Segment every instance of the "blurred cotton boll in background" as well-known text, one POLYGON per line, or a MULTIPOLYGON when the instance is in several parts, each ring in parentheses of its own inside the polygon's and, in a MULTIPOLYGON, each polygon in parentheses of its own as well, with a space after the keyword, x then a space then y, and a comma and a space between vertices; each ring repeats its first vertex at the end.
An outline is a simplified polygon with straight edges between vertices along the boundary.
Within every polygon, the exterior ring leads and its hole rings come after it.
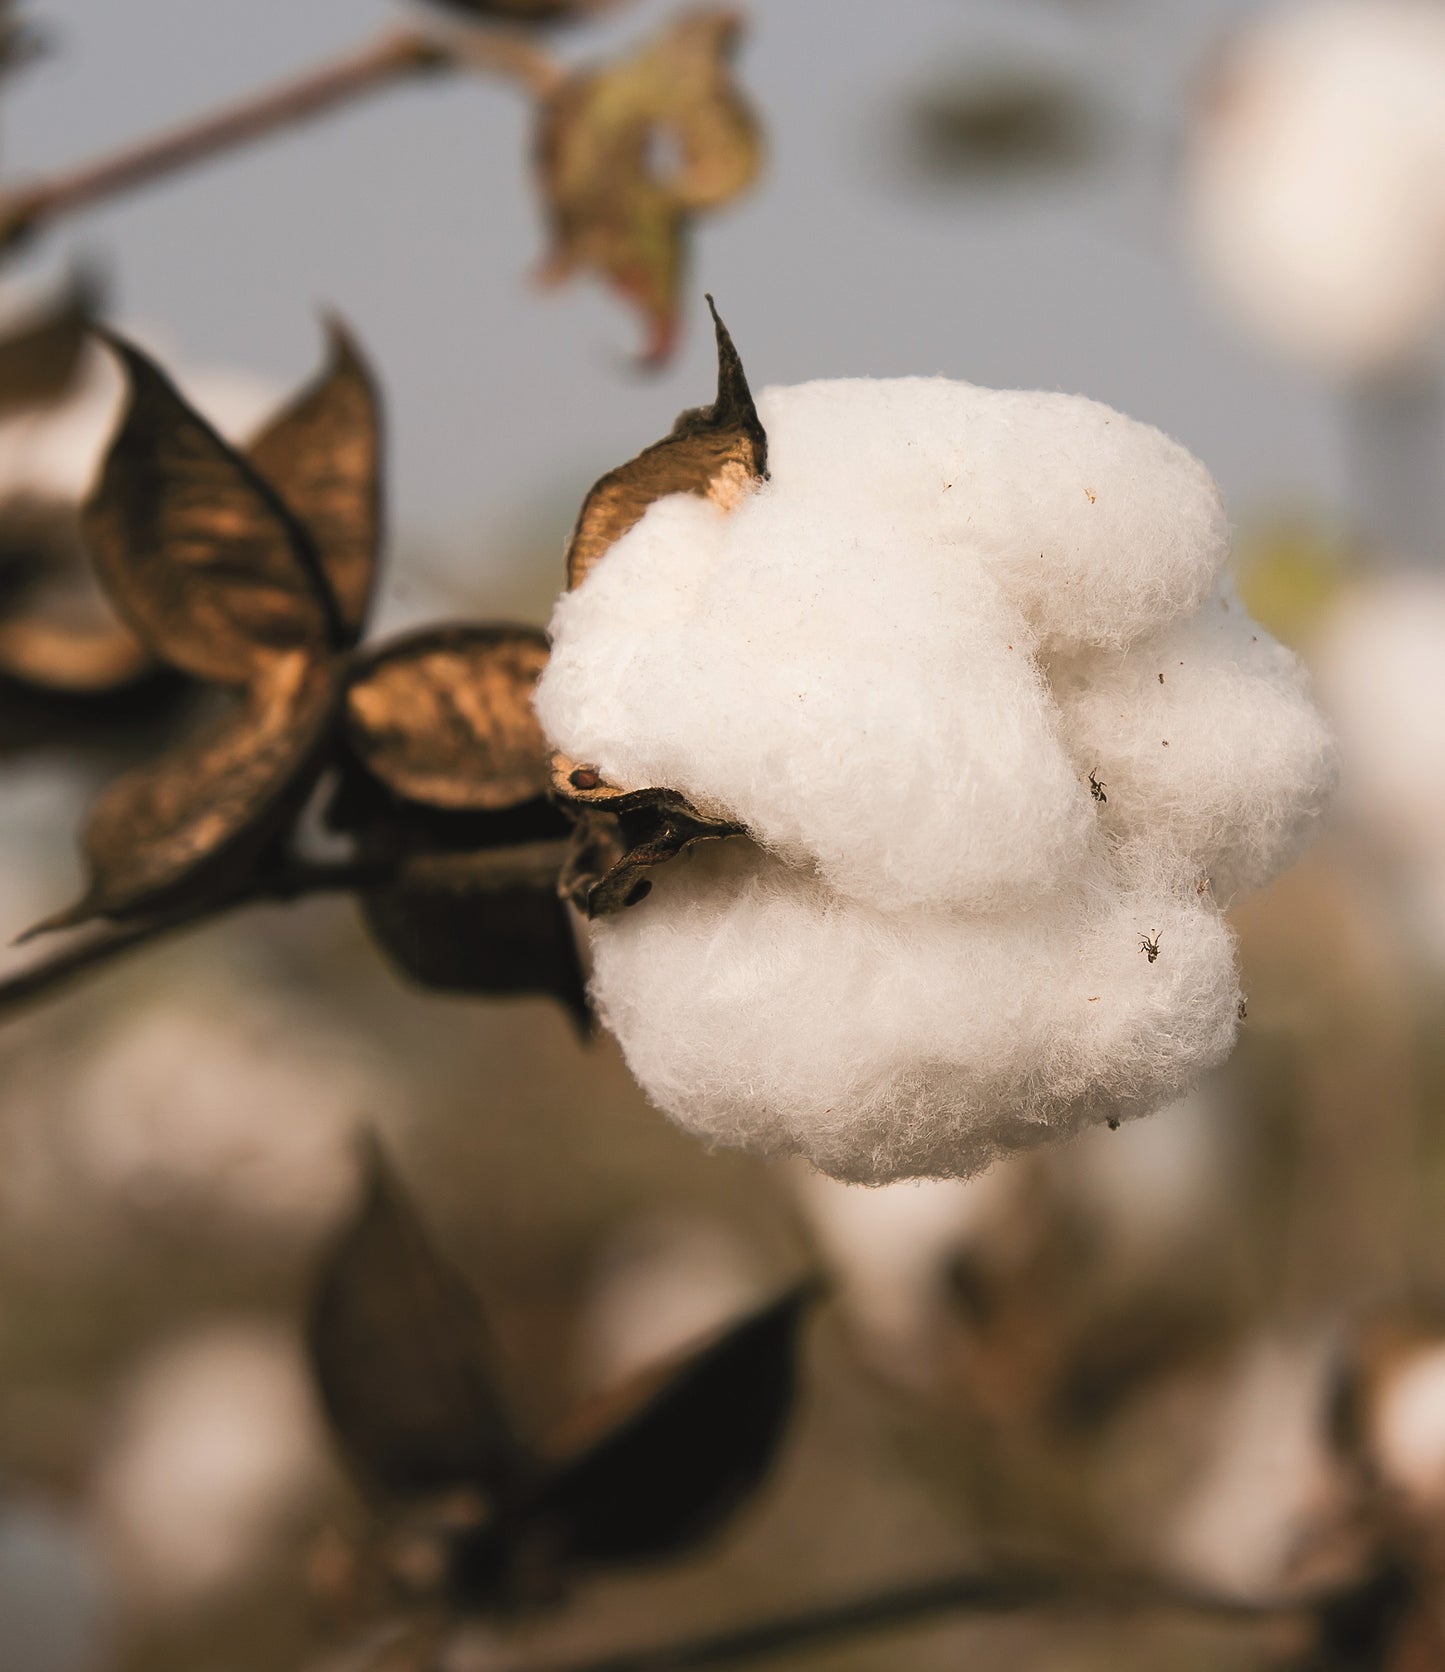
POLYGON ((267 1324, 215 1323, 160 1347, 143 1360, 118 1391, 108 1439, 91 1490, 91 1511, 103 1553, 125 1605, 140 1612, 172 1612, 203 1604, 283 1560, 330 1480, 328 1444, 315 1412, 309 1379, 298 1345, 289 1334, 267 1324))
POLYGON ((18 1222, 51 1220, 56 1200, 86 1201, 88 1226, 179 1231, 211 1248, 238 1245, 285 1255, 332 1225, 353 1190, 357 1172, 356 1133, 364 1123, 394 1123, 403 1100, 385 1065, 362 1039, 338 1026, 327 1013, 296 995, 284 1000, 241 979, 207 974, 158 1001, 140 997, 95 1030, 73 1066, 41 1071, 11 1113, 11 1142, 27 1160, 26 1181, 6 1207, 18 1222))
POLYGON ((1222 574, 1228 542, 1222 499, 1205 466, 1160 431, 1083 397, 986 389, 938 378, 826 381, 762 394, 770 475, 730 508, 678 493, 655 501, 558 604, 536 709, 556 747, 620 789, 668 788, 752 838, 711 844, 658 870, 638 907, 593 922, 594 996, 652 1101, 703 1140, 777 1158, 799 1154, 836 1178, 869 1184, 975 1175, 1000 1156, 1102 1122, 1146 1114, 1182 1094, 1234 1044, 1239 1000, 1233 941, 1220 909, 1293 859, 1322 815, 1334 777, 1331 743, 1297 659, 1251 620, 1222 574))
POLYGON ((1387 889, 1396 895, 1401 929, 1409 935, 1418 954, 1445 966, 1445 704, 1445 577, 1425 572, 1404 572, 1365 580, 1344 592, 1319 636, 1312 658, 1322 696, 1338 732, 1342 759, 1340 810, 1374 862, 1387 889))
POLYGON ((1435 335, 1445 306, 1445 11, 1431 0, 1315 0, 1268 10, 1240 26, 1211 74, 1191 135, 1185 190, 1188 238, 1204 272, 1224 299, 1267 343, 1327 372, 1349 378, 1388 370, 1416 354, 1435 335))

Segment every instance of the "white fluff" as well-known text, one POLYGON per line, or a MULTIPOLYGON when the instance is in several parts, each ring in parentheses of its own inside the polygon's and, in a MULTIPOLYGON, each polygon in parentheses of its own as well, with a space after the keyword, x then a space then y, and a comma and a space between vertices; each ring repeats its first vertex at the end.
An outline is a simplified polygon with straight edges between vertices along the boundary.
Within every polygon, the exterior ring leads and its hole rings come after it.
POLYGON ((1433 0, 1318 0, 1269 12, 1240 31, 1216 74, 1193 134, 1186 184, 1190 236, 1203 267, 1226 301, 1270 343, 1326 370, 1347 374, 1375 372, 1419 349, 1445 309, 1445 11, 1433 0))
POLYGON ((659 501, 558 606, 537 711, 555 744, 621 786, 665 785, 745 825, 755 842, 719 845, 664 868, 646 905, 595 925, 595 995, 643 1085, 663 1109, 706 1138, 774 1155, 800 1153, 840 1179, 967 1175, 1048 1133, 1146 1111, 1179 1094, 1232 1044, 1239 993, 1220 898, 1264 880, 1288 857, 1321 807, 1330 776, 1328 740, 1293 658, 1253 624, 1219 578, 1227 539, 1218 493, 1207 471, 1159 432, 1079 397, 992 392, 938 379, 820 383, 763 395, 773 477, 728 514, 691 495, 659 501), (1106 784, 1106 804, 1091 796, 1090 770, 1106 784), (1140 949, 1158 931, 1157 959, 1140 949))

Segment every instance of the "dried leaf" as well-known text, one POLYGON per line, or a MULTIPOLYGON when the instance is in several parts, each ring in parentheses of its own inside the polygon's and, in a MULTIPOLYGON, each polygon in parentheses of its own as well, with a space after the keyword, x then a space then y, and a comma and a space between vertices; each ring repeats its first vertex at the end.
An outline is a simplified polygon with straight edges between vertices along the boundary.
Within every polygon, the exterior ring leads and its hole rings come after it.
POLYGON ((348 689, 345 712, 347 742, 360 763, 398 797, 429 807, 458 811, 501 811, 544 796, 549 782, 548 747, 532 710, 531 693, 547 661, 546 635, 530 627, 450 625, 409 634, 371 655, 348 689))
POLYGON ((317 1279, 307 1326, 311 1365, 328 1417, 342 1448, 363 1478, 397 1497, 413 1497, 439 1489, 471 1485, 489 1494, 506 1495, 531 1468, 529 1456, 511 1431, 494 1378, 491 1339, 476 1296, 457 1270, 438 1252, 405 1190, 375 1145, 369 1147, 364 1196, 358 1212, 325 1259, 317 1279))
POLYGON ((774 1461, 795 1402, 800 1325, 814 1289, 796 1288, 681 1360, 654 1370, 598 1403, 570 1426, 591 1430, 583 1444, 567 1443, 556 1463, 516 1512, 509 1539, 488 1528, 459 1540, 453 1563, 453 1584, 464 1601, 485 1601, 518 1582, 503 1571, 507 1560, 543 1560, 560 1570, 646 1561, 679 1554, 712 1535, 763 1482, 774 1461))
POLYGON ((543 994, 562 1002, 583 1034, 591 1032, 586 986, 570 917, 556 885, 557 866, 544 863, 556 846, 535 844, 521 849, 491 849, 467 854, 418 856, 402 869, 398 885, 363 894, 361 904, 369 927, 380 946, 408 974, 427 988, 497 996, 543 994))
POLYGON ((557 281, 583 269, 595 271, 641 312, 650 332, 644 358, 656 364, 667 358, 675 342, 687 227, 693 215, 731 202, 751 184, 760 168, 762 145, 757 119, 730 76, 730 60, 741 30, 740 16, 730 10, 706 8, 684 14, 629 59, 567 78, 542 104, 537 150, 540 181, 553 240, 544 276, 557 281))
POLYGON ((329 358, 321 373, 265 430, 249 449, 251 462, 312 535, 347 633, 347 643, 355 643, 365 624, 377 575, 382 526, 380 397, 375 381, 352 336, 338 320, 328 320, 329 358))
MULTIPOLYGON (((99 289, 92 277, 81 274, 72 277, 58 295, 44 304, 0 339, 0 419, 32 407, 56 400, 68 392, 78 372, 81 355, 94 324, 99 301, 99 289)), ((5 27, 0 17, 0 32, 5 27)))
POLYGON ((189 406, 155 364, 120 338, 107 337, 128 375, 130 400, 95 492, 83 512, 83 529, 101 579, 120 612, 147 645, 174 666, 203 679, 230 684, 246 683, 268 664, 302 648, 315 657, 344 642, 345 633, 312 536, 251 464, 189 406))
POLYGON ((26 937, 101 917, 122 918, 164 910, 193 898, 222 898, 245 878, 256 858, 297 810, 315 780, 338 701, 335 672, 298 653, 270 664, 264 675, 218 724, 178 746, 155 763, 130 772, 104 791, 88 816, 83 843, 91 879, 84 895, 74 906, 29 930, 26 937))
POLYGON ((725 509, 732 507, 759 481, 767 477, 767 439, 757 415, 742 363, 709 295, 708 304, 714 320, 718 362, 718 390, 713 404, 683 411, 669 435, 599 479, 585 498, 565 554, 568 587, 576 588, 610 547, 636 524, 653 502, 670 494, 688 492, 708 498, 725 509))
POLYGON ((0 0, 0 77, 7 75, 31 61, 45 49, 45 39, 25 23, 15 17, 16 8, 11 0, 0 0))

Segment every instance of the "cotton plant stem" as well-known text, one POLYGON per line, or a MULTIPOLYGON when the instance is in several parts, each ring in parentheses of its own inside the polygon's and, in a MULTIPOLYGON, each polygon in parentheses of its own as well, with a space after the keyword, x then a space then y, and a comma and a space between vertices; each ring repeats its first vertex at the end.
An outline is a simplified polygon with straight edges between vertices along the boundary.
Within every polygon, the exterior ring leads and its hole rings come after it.
POLYGON ((407 29, 389 31, 374 41, 306 73, 154 137, 0 196, 0 251, 66 215, 108 201, 392 85, 427 74, 470 69, 503 75, 540 94, 554 86, 562 72, 546 54, 519 35, 473 29, 442 33, 407 29))
POLYGON ((956 1575, 896 1587, 678 1643, 610 1654, 599 1658, 525 1663, 525 1672, 702 1672, 709 1668, 751 1663, 885 1631, 905 1628, 948 1616, 986 1616, 1053 1611, 1074 1615, 1141 1614, 1171 1615, 1229 1625, 1258 1626, 1306 1618, 1314 1599, 1251 1602, 1145 1576, 1114 1578, 1029 1569, 1008 1572, 956 1575))
POLYGON ((328 865, 298 862, 283 868, 250 891, 129 923, 109 924, 67 944, 26 967, 0 979, 0 1025, 33 1002, 50 997, 57 990, 90 973, 99 972, 128 953, 191 928, 197 928, 249 905, 287 902, 310 895, 349 891, 377 880, 374 866, 364 868, 351 863, 328 865))

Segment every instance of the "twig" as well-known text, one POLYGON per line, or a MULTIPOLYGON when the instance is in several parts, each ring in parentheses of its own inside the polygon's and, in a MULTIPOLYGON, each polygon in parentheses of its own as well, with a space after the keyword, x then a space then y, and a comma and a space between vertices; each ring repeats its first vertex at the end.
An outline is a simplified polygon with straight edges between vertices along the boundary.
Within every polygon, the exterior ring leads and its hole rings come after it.
POLYGON ((0 251, 63 215, 105 201, 414 75, 471 68, 505 75, 541 95, 555 86, 562 72, 545 53, 520 36, 472 29, 444 35, 416 30, 389 31, 374 42, 314 70, 158 136, 0 197, 0 251))
POLYGON ((348 891, 384 880, 375 867, 351 863, 323 864, 297 859, 258 881, 246 892, 185 907, 159 916, 104 927, 21 970, 0 979, 0 1025, 15 1012, 85 974, 101 970, 124 954, 187 929, 199 927, 247 906, 291 901, 309 895, 348 891))
POLYGON ((1013 1572, 955 1575, 900 1587, 680 1643, 615 1653, 597 1659, 527 1664, 526 1672, 693 1672, 724 1665, 764 1659, 842 1639, 921 1623, 942 1614, 998 1615, 1034 1610, 1058 1610, 1076 1613, 1169 1613, 1233 1624, 1259 1624, 1305 1616, 1315 1603, 1312 1598, 1254 1602, 1197 1590, 1160 1578, 1091 1576, 1021 1568, 1013 1572))

